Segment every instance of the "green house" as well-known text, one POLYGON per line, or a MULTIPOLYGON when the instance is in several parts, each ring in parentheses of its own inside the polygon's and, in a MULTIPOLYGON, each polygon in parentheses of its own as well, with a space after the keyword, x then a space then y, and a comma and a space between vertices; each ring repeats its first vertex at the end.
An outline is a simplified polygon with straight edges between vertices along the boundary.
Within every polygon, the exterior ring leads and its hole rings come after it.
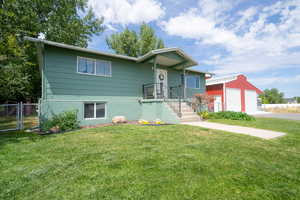
POLYGON ((181 121, 187 121, 200 120, 191 106, 191 98, 196 94, 205 93, 205 72, 190 70, 188 69, 198 63, 178 48, 167 48, 154 50, 141 57, 136 58, 132 57, 101 52, 55 42, 32 38, 27 37, 26 39, 36 43, 40 68, 42 79, 42 96, 40 100, 40 115, 42 120, 51 118, 55 114, 65 111, 78 109, 78 118, 82 126, 87 125, 92 125, 111 122, 113 117, 118 116, 125 116, 127 120, 138 120, 142 119, 152 121, 159 119, 168 123, 178 123, 181 121))

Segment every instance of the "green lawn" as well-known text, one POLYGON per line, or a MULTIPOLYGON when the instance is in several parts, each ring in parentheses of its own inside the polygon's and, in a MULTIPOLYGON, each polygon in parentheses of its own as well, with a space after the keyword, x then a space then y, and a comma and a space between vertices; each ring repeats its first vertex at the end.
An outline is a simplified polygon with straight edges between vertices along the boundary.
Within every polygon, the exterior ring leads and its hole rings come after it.
POLYGON ((133 125, 124 125, 81 130, 57 135, 40 136, 28 133, 14 132, 0 134, 0 199, 135 199, 238 199, 257 199, 261 200, 288 199, 300 199, 300 122, 283 120, 259 119, 255 123, 271 129, 288 132, 287 136, 273 140, 265 140, 243 135, 213 131, 196 127, 177 125, 154 127, 149 127, 133 125))

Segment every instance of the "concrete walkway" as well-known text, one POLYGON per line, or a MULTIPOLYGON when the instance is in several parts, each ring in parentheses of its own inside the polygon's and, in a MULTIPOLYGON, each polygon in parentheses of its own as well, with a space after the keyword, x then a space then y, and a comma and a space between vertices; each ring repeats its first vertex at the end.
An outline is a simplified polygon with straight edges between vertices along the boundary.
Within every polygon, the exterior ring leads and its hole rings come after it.
POLYGON ((197 126, 199 126, 205 128, 219 130, 223 131, 236 133, 248 135, 257 137, 265 139, 271 139, 286 135, 282 132, 278 132, 267 130, 252 128, 241 126, 228 125, 217 123, 208 122, 200 121, 202 122, 197 121, 199 122, 183 122, 182 124, 197 126))

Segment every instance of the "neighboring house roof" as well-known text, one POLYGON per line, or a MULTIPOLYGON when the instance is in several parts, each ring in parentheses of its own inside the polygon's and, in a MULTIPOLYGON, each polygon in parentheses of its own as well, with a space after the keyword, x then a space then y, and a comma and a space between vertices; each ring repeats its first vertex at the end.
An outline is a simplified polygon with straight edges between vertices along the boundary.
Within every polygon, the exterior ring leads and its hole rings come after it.
MULTIPOLYGON (((145 62, 154 62, 152 58, 154 58, 154 56, 158 56, 158 62, 164 63, 168 66, 175 66, 175 68, 179 69, 186 68, 197 65, 198 63, 189 56, 182 50, 178 48, 166 48, 153 50, 142 56, 136 58, 136 57, 127 56, 103 52, 79 47, 51 41, 35 38, 29 37, 25 37, 26 40, 34 42, 48 45, 67 49, 90 53, 98 55, 106 56, 110 57, 123 59, 133 61, 138 63, 145 62), (175 53, 177 57, 181 58, 178 60, 170 58, 167 57, 166 53, 175 53)), ((212 74, 212 73, 197 70, 191 69, 187 69, 185 70, 199 73, 212 74)))
POLYGON ((293 104, 297 104, 297 99, 295 98, 284 98, 284 100, 288 103, 293 104))
POLYGON ((229 76, 225 76, 212 78, 206 80, 206 85, 212 85, 219 84, 223 84, 237 79, 239 75, 233 75, 229 76))
POLYGON ((248 81, 246 76, 242 75, 243 74, 239 74, 237 75, 227 76, 219 77, 208 79, 206 81, 206 86, 210 86, 206 88, 208 88, 213 89, 211 88, 216 86, 215 85, 225 84, 226 82, 226 87, 233 88, 243 88, 247 90, 254 90, 259 94, 263 93, 263 92, 248 81))

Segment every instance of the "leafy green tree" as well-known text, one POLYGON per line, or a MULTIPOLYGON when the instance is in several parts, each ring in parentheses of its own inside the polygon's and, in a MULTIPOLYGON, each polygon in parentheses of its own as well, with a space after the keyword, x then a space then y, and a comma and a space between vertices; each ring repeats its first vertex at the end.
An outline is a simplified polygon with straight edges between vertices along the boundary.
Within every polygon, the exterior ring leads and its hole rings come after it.
POLYGON ((152 50, 157 49, 164 48, 164 43, 162 39, 158 38, 155 34, 154 30, 148 25, 144 23, 140 26, 140 30, 138 34, 135 30, 130 30, 127 28, 122 32, 113 34, 109 37, 105 39, 109 48, 114 50, 116 54, 121 54, 136 57, 141 56, 147 53, 152 50))
MULTIPOLYGON (((2 0, 0 3, 0 28, 1 32, 0 37, 0 70, 9 72, 20 73, 18 76, 27 77, 26 79, 19 79, 24 82, 24 86, 28 87, 26 91, 13 86, 18 85, 8 83, 13 91, 14 96, 5 96, 4 88, 0 86, 0 99, 21 101, 27 99, 35 102, 41 93, 39 71, 36 56, 36 50, 33 44, 22 40, 23 36, 37 37, 44 34, 45 39, 83 47, 86 47, 92 36, 100 34, 103 30, 103 19, 97 19, 92 11, 88 9, 86 0, 21 0, 2 0), (29 87, 26 81, 29 81, 29 87), (10 68, 17 68, 15 69, 8 69, 10 68)), ((3 79, 5 73, 1 73, 0 78, 3 79)), ((7 81, 15 81, 8 78, 7 81)))
POLYGON ((164 48, 164 44, 162 40, 162 39, 156 37, 154 30, 149 26, 147 24, 143 23, 140 28, 139 45, 140 55, 143 55, 147 53, 152 50, 157 49, 164 48))
POLYGON ((265 104, 273 104, 284 103, 284 93, 280 92, 279 91, 278 89, 274 88, 270 89, 265 89, 263 94, 260 95, 261 100, 262 98, 262 103, 265 104))
POLYGON ((31 89, 32 85, 30 83, 30 78, 29 74, 26 73, 25 68, 21 65, 14 65, 10 64, 0 68, 0 80, 1 96, 0 102, 2 101, 3 102, 7 100, 16 101, 19 99, 21 99, 25 96, 30 94, 31 89))
POLYGON ((135 57, 139 56, 139 41, 137 33, 126 28, 122 33, 120 33, 112 34, 109 39, 108 37, 106 40, 109 47, 114 50, 117 54, 121 54, 135 57))
POLYGON ((300 97, 294 97, 298 104, 299 102, 300 104, 300 97))

